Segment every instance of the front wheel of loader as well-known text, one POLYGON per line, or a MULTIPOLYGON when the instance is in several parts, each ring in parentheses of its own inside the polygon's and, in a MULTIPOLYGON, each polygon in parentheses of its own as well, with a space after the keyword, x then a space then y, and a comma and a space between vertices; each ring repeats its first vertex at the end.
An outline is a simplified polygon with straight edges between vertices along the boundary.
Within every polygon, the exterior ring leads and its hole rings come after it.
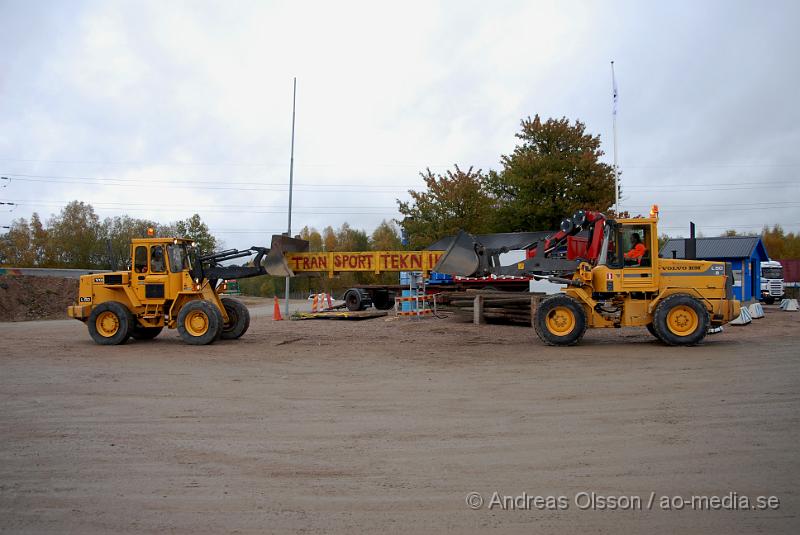
POLYGON ((580 303, 568 296, 562 294, 553 296, 542 301, 538 307, 534 324, 537 335, 545 344, 563 346, 578 344, 587 329, 586 313, 580 303))
POLYGON ((123 304, 113 301, 108 301, 101 304, 94 308, 87 321, 87 324, 90 335, 95 342, 101 345, 117 345, 125 343, 130 336, 134 320, 133 316, 127 308, 123 304))
POLYGON ((653 321, 653 326, 660 339, 668 345, 696 345, 706 336, 710 321, 708 312, 703 304, 692 296, 684 294, 675 294, 664 299, 656 308, 653 321))
POLYGON ((657 332, 654 327, 652 323, 646 325, 646 327, 649 333, 654 337, 660 341, 661 339, 660 335, 657 332))
POLYGON ((203 300, 193 300, 184 305, 178 314, 177 323, 177 328, 180 335, 184 342, 193 345, 206 345, 211 343, 217 339, 222 329, 222 319, 221 314, 217 308, 212 304, 203 300))
POLYGON ((230 298, 221 298, 222 302, 229 320, 223 327, 221 335, 221 339, 236 339, 242 336, 248 330, 250 322, 250 315, 246 306, 238 300, 230 298))

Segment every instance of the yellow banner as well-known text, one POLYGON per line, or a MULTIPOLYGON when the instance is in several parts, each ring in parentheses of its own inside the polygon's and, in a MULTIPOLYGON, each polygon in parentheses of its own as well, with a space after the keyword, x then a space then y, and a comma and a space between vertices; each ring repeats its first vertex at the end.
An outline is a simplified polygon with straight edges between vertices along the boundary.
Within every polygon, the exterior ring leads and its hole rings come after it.
POLYGON ((288 253, 284 256, 289 266, 295 273, 310 272, 327 272, 331 274, 338 272, 344 272, 367 271, 375 273, 405 271, 419 271, 426 272, 430 271, 442 255, 444 251, 375 251, 371 252, 288 253))

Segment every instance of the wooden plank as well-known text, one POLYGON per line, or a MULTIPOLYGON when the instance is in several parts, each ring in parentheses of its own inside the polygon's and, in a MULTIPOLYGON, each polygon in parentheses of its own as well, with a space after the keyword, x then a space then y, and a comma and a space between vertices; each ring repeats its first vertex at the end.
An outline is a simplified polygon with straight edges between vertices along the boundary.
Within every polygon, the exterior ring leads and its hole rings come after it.
POLYGON ((388 311, 377 311, 368 310, 364 311, 339 311, 319 312, 313 313, 303 312, 295 313, 292 317, 292 319, 304 320, 317 319, 350 320, 358 320, 371 319, 380 317, 384 317, 388 315, 388 311))

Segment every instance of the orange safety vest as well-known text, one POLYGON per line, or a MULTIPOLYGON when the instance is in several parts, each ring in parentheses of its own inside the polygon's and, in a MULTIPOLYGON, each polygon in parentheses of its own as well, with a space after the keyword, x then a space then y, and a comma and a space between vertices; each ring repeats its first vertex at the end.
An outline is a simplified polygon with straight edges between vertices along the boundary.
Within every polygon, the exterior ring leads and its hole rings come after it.
POLYGON ((640 260, 645 254, 646 250, 645 246, 641 243, 637 243, 632 249, 625 254, 625 258, 640 260))

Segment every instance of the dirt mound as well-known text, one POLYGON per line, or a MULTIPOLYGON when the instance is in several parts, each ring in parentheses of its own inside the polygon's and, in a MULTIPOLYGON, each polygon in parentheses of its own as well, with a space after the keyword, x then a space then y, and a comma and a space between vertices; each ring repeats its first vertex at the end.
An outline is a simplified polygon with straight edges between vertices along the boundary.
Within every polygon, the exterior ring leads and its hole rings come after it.
POLYGON ((74 303, 78 290, 79 280, 73 279, 50 277, 15 276, 0 276, 0 321, 21 321, 47 319, 66 319, 66 308, 74 303))

